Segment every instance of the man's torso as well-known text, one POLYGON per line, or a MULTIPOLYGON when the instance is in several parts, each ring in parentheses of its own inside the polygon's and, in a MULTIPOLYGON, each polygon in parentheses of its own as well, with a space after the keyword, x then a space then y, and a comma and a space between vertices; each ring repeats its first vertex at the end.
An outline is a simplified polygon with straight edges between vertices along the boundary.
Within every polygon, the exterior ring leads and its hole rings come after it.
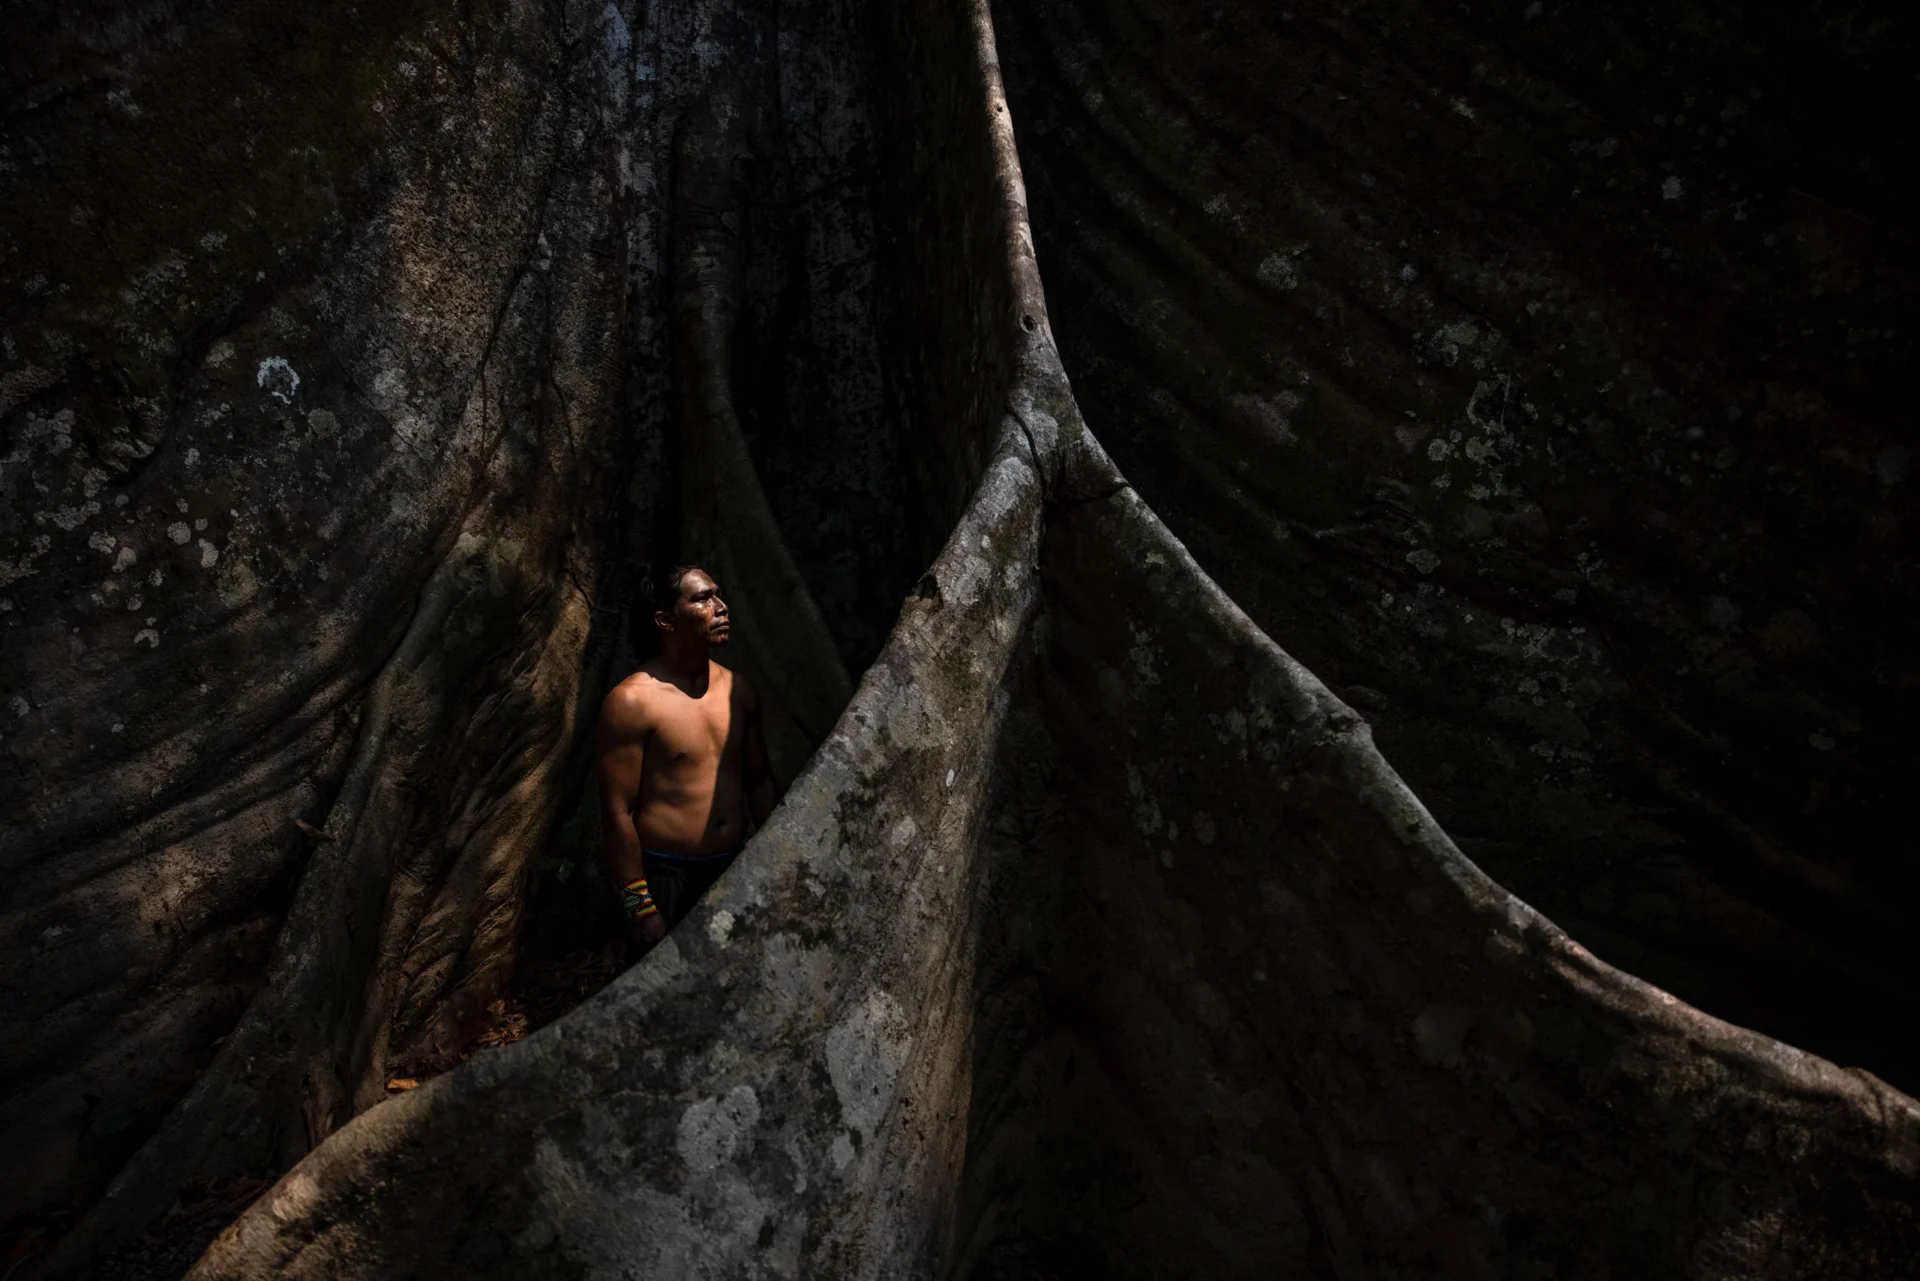
POLYGON ((642 721, 634 727, 643 754, 640 787, 631 812, 642 846, 678 854, 716 854, 738 849, 747 832, 747 810, 742 767, 745 718, 738 714, 739 689, 729 669, 710 663, 709 685, 702 696, 695 699, 669 681, 656 679, 644 670, 628 680, 636 683, 642 721))

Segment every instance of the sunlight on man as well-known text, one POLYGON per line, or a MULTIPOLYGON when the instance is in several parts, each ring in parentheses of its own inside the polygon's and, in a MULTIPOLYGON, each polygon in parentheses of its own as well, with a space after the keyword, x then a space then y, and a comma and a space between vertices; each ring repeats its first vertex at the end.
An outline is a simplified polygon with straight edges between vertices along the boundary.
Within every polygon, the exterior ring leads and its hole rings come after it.
POLYGON ((714 579, 701 568, 681 566, 644 588, 662 644, 661 652, 608 693, 595 731, 604 851, 637 947, 649 947, 696 904, 737 855, 751 829, 764 824, 778 797, 765 746, 759 698, 749 679, 713 661, 711 651, 728 643, 730 614, 714 579))

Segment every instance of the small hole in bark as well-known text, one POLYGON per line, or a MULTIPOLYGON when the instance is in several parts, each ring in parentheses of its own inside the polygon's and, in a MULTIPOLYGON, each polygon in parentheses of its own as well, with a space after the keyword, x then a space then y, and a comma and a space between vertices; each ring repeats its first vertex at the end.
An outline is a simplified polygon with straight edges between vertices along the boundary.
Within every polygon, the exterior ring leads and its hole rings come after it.
POLYGON ((1037 328, 1037 322, 1033 316, 1029 315, 1023 315, 1021 322, 1024 328, 1029 332, 1034 332, 1037 328))

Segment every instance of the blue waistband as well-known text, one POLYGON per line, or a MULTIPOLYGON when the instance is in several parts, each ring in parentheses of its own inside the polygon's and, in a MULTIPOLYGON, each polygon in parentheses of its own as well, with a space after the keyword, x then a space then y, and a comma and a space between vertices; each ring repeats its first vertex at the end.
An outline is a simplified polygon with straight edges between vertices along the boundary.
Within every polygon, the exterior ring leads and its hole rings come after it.
POLYGON ((646 857, 664 861, 691 864, 705 864, 734 858, 741 851, 737 850, 705 855, 691 855, 664 852, 643 846, 641 853, 646 857))

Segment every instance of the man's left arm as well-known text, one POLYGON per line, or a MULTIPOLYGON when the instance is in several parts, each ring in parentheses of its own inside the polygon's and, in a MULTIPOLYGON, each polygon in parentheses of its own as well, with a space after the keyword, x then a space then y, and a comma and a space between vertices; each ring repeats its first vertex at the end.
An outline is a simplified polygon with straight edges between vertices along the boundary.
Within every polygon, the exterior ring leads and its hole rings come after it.
POLYGON ((745 722, 743 772, 749 808, 756 830, 765 826, 780 796, 767 753, 760 698, 751 681, 741 676, 742 710, 745 722))

